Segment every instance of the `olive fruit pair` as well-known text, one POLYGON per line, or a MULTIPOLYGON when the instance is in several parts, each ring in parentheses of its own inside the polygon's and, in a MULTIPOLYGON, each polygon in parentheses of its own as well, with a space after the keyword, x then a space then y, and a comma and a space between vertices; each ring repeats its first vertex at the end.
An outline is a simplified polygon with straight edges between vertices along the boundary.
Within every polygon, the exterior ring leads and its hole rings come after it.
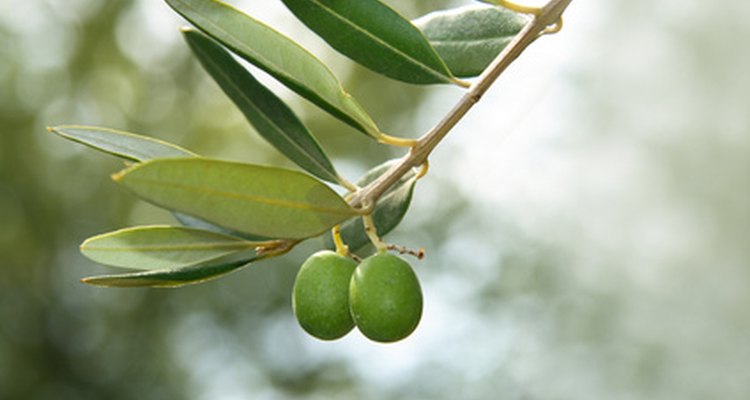
POLYGON ((327 250, 316 253, 306 260, 299 271, 294 285, 292 302, 295 315, 302 328, 311 335, 324 340, 333 340, 344 336, 356 326, 369 339, 380 342, 394 342, 405 338, 414 331, 421 317, 422 309, 422 293, 417 277, 407 262, 398 256, 382 253, 367 258, 358 265, 352 259, 327 250))

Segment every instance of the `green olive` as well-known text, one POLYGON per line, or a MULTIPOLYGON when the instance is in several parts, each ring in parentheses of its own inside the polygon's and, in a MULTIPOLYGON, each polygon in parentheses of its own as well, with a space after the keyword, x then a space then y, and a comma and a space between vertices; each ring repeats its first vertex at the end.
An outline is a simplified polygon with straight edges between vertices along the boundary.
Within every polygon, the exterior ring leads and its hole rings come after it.
POLYGON ((408 263, 400 257, 384 253, 374 255, 362 261, 355 271, 351 278, 350 287, 350 308, 355 324, 362 333, 371 340, 385 343, 399 341, 410 335, 417 326, 421 318, 423 302, 422 294, 418 278, 408 263))
POLYGON ((354 324, 349 311, 349 284, 351 276, 357 265, 355 261, 327 249, 316 253, 307 259, 298 272, 294 285, 292 299, 294 313, 301 327, 312 336, 324 340, 333 340, 342 337, 352 330, 354 324))

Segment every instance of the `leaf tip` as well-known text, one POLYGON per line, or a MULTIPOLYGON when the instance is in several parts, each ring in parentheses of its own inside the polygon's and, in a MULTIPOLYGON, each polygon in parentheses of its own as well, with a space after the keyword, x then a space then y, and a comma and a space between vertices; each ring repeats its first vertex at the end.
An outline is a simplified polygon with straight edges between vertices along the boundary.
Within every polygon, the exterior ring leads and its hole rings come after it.
POLYGON ((101 275, 97 276, 90 276, 81 278, 79 281, 84 284, 96 287, 107 288, 115 288, 120 286, 116 284, 113 284, 109 278, 111 276, 105 275, 101 275))
POLYGON ((126 171, 120 171, 110 175, 111 179, 118 183, 120 183, 126 173, 126 171))
POLYGON ((52 133, 60 136, 65 138, 69 138, 69 136, 63 131, 65 127, 66 126, 47 126, 46 129, 49 133, 52 133))
POLYGON ((94 237, 96 236, 85 239, 79 246, 79 250, 83 255, 87 255, 86 252, 90 249, 89 244, 97 237, 94 237))
POLYGON ((96 277, 84 277, 80 279, 80 281, 81 283, 94 286, 99 286, 96 282, 96 277))

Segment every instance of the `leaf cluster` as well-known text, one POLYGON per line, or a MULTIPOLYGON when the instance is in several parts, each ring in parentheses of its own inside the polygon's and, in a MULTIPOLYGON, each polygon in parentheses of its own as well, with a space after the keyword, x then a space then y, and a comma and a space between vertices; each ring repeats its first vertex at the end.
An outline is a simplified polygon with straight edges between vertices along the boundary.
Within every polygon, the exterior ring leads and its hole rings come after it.
MULTIPOLYGON (((389 160, 371 170, 354 184, 341 176, 317 139, 288 105, 256 79, 236 58, 249 62, 316 106, 371 138, 386 143, 398 143, 398 139, 384 133, 326 65, 298 43, 264 23, 230 5, 216 0, 166 0, 167 4, 195 26, 182 29, 183 37, 197 60, 264 139, 303 171, 204 158, 189 150, 147 136, 105 128, 68 125, 49 129, 65 138, 124 159, 129 166, 113 175, 114 180, 143 200, 172 211, 180 225, 132 227, 92 237, 80 246, 84 255, 103 264, 132 270, 125 273, 85 278, 86 283, 107 286, 136 287, 140 286, 163 287, 199 282, 228 273, 259 260, 284 254, 302 240, 321 235, 340 225, 341 238, 353 252, 371 242, 360 216, 367 213, 381 236, 398 226, 408 209, 418 177, 412 170, 381 196, 371 209, 352 208, 346 197, 384 174, 393 163, 389 160)), ((525 23, 525 17, 493 6, 468 6, 432 13, 411 22, 379 0, 281 0, 294 15, 341 54, 384 76, 410 84, 453 84, 464 87, 469 85, 460 79, 479 75, 525 23)), ((330 234, 326 240, 330 248, 334 246, 330 234)))

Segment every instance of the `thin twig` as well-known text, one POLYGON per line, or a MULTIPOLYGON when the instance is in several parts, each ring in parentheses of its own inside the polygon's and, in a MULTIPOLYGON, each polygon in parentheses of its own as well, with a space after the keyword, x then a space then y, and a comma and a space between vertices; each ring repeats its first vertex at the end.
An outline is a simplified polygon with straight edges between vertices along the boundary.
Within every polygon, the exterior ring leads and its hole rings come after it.
POLYGON ((414 167, 422 165, 430 154, 451 130, 481 98, 488 89, 513 61, 519 57, 525 49, 544 33, 548 26, 555 24, 560 20, 564 11, 573 0, 551 0, 535 14, 523 29, 495 59, 480 76, 456 105, 439 123, 424 135, 418 139, 416 144, 410 150, 408 154, 377 179, 352 195, 348 202, 352 207, 360 208, 365 204, 375 204, 378 198, 414 167))

